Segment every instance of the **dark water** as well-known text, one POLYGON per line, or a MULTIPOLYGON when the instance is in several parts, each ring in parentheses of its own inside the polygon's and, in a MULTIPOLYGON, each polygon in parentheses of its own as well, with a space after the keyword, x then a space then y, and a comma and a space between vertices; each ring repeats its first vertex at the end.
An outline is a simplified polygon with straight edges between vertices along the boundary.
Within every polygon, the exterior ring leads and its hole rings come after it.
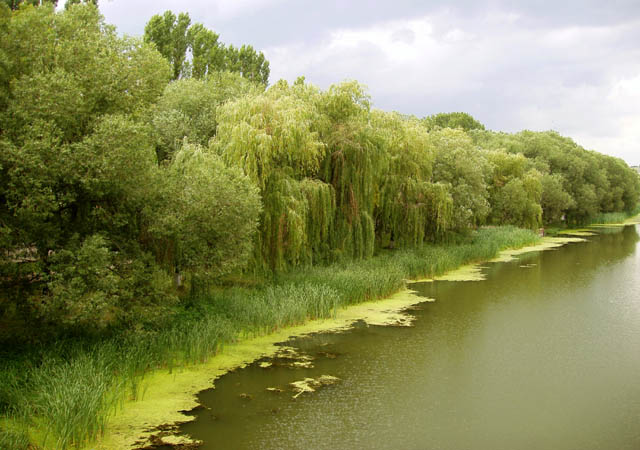
POLYGON ((318 335, 286 343, 315 358, 313 369, 293 369, 278 365, 264 370, 256 364, 217 379, 215 389, 200 394, 201 402, 208 407, 197 412, 197 420, 182 427, 183 431, 205 442, 203 449, 576 449, 640 449, 640 260, 638 228, 629 227, 590 238, 588 243, 571 244, 554 251, 528 254, 513 262, 488 265, 486 282, 443 282, 414 284, 413 289, 438 301, 419 306, 414 327, 384 327, 360 325, 347 333, 318 335), (294 399, 287 383, 324 374, 338 376, 342 382, 294 399), (285 390, 280 395, 265 391, 267 387, 279 387, 285 390))

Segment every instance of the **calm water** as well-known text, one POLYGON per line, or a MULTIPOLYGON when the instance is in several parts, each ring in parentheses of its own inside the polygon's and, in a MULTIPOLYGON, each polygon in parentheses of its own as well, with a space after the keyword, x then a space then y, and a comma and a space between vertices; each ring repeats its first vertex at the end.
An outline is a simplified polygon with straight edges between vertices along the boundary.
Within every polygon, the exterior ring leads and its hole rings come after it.
POLYGON ((205 442, 204 449, 573 449, 640 449, 640 260, 638 228, 631 227, 589 238, 589 243, 572 244, 555 251, 528 254, 513 262, 487 265, 487 281, 420 283, 412 286, 423 295, 437 299, 435 303, 424 303, 415 312, 415 327, 383 327, 360 325, 347 333, 318 335, 286 343, 315 358, 313 369, 293 369, 276 365, 265 370, 256 364, 217 379, 215 389, 201 393, 200 400, 208 409, 201 409, 195 422, 183 426, 184 431, 205 442), (340 377, 341 383, 293 399, 287 383, 324 374, 340 377), (280 387, 286 391, 280 394, 267 392, 266 387, 280 387))

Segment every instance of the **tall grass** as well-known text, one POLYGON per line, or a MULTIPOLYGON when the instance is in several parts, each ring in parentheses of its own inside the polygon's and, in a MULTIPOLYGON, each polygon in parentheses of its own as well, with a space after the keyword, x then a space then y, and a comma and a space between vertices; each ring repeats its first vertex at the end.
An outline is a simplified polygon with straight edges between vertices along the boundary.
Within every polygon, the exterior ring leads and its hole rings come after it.
POLYGON ((601 213, 594 217, 589 221, 589 224, 604 224, 621 223, 625 221, 630 216, 626 213, 622 212, 614 212, 612 213, 601 213))
POLYGON ((633 211, 627 212, 621 212, 601 213, 594 217, 589 221, 589 224, 612 224, 625 222, 624 221, 629 218, 640 214, 640 204, 633 211))
POLYGON ((449 245, 426 245, 419 248, 384 252, 369 260, 346 262, 325 267, 315 267, 279 275, 277 279, 251 288, 236 286, 200 288, 187 300, 189 305, 167 329, 121 336, 99 344, 66 343, 47 349, 46 355, 32 355, 7 365, 0 373, 0 412, 12 427, 0 432, 0 448, 24 448, 27 427, 41 431, 40 446, 47 448, 63 449, 81 447, 103 433, 110 414, 122 407, 124 400, 137 399, 145 393, 140 390, 141 382, 150 370, 170 370, 179 365, 202 362, 218 352, 224 344, 240 338, 265 334, 282 327, 300 324, 310 319, 331 317, 342 306, 385 297, 403 288, 405 280, 439 275, 464 264, 493 258, 502 249, 529 245, 539 239, 533 232, 510 227, 482 228, 460 243, 449 245))
POLYGON ((30 447, 30 440, 27 427, 24 425, 24 421, 14 416, 7 416, 4 420, 0 419, 0 449, 7 450, 28 450, 30 447))

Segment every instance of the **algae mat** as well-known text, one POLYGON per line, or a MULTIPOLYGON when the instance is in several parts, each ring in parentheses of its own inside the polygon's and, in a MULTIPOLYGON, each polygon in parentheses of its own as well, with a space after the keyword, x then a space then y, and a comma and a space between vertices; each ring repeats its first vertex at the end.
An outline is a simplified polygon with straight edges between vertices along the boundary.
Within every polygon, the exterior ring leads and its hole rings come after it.
POLYGON ((362 303, 339 310, 333 319, 311 321, 303 325, 287 328, 265 336, 243 340, 237 343, 226 345, 224 351, 202 364, 184 367, 171 373, 156 371, 144 379, 143 398, 137 401, 128 401, 108 422, 106 435, 88 448, 95 449, 107 449, 139 447, 149 445, 151 437, 158 434, 158 427, 165 424, 183 423, 194 419, 183 413, 199 406, 195 395, 199 392, 213 387, 215 379, 232 370, 243 367, 259 358, 275 355, 281 347, 275 344, 288 340, 291 336, 300 336, 313 333, 345 330, 350 328, 354 322, 362 320, 371 325, 411 325, 411 316, 402 311, 428 299, 416 296, 412 290, 404 290, 384 300, 362 303))
MULTIPOLYGON (((585 242, 585 239, 578 237, 544 237, 536 244, 516 249, 509 249, 501 251, 497 257, 490 260, 487 262, 506 262, 514 260, 516 256, 531 252, 543 251, 555 249, 569 243, 585 242)), ((411 280, 411 282, 453 281, 484 281, 486 278, 482 270, 486 267, 482 265, 488 261, 484 261, 473 264, 464 265, 456 269, 439 276, 415 280, 411 280)))

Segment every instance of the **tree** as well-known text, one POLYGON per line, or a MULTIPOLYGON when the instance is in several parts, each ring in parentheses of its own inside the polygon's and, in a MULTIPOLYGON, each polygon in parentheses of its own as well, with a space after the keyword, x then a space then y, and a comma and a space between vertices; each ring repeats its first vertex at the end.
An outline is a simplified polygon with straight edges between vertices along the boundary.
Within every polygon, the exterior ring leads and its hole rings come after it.
POLYGON ((466 131, 473 130, 485 130, 484 126, 470 115, 463 112, 453 112, 451 113, 441 113, 426 117, 423 120, 426 127, 430 130, 436 127, 445 128, 460 128, 466 131))
MULTIPOLYGON (((156 162, 150 129, 138 119, 156 100, 169 80, 170 69, 162 56, 139 40, 118 37, 113 28, 106 25, 95 7, 78 5, 58 14, 51 8, 20 8, 9 16, 0 48, 9 62, 7 102, 0 111, 0 222, 0 284, 23 320, 67 323, 63 317, 53 314, 57 310, 70 319, 69 326, 83 321, 70 320, 76 306, 48 308, 64 297, 62 304, 71 305, 68 292, 89 299, 93 284, 72 291, 62 287, 83 276, 69 266, 80 261, 78 251, 100 254, 105 247, 112 256, 89 259, 105 270, 116 270, 124 288, 129 285, 132 298, 140 299, 154 277, 143 279, 155 270, 153 259, 146 257, 138 237, 143 234, 145 211, 153 202, 156 162), (134 271, 130 262, 140 264, 134 271), (101 241, 90 239, 100 235, 101 241)), ((123 304, 108 301, 109 308, 123 304)), ((110 308, 109 313, 122 317, 110 308)))
POLYGON ((65 9, 69 9, 72 5, 83 4, 89 4, 95 6, 97 9, 98 5, 98 0, 67 0, 65 4, 65 9))
POLYGON ((412 246, 435 240, 448 231, 451 226, 453 203, 449 185, 433 182, 433 166, 436 152, 430 147, 428 132, 416 119, 403 117, 396 113, 391 114, 376 111, 372 112, 372 123, 376 131, 378 144, 384 150, 387 162, 378 175, 380 188, 375 208, 376 238, 380 247, 412 246))
POLYGON ((34 6, 38 6, 42 4, 47 4, 51 5, 56 6, 59 0, 3 0, 3 3, 7 5, 11 10, 17 10, 21 4, 29 4, 34 6))
POLYGON ((159 207, 154 211, 150 231, 155 252, 167 267, 179 274, 186 270, 211 277, 219 277, 246 265, 252 249, 253 237, 256 231, 261 207, 258 189, 240 169, 227 167, 217 155, 196 145, 188 144, 183 146, 163 172, 159 207))
POLYGON ((474 147, 470 138, 465 132, 459 129, 445 129, 433 130, 429 133, 429 144, 435 154, 433 174, 433 181, 449 184, 453 203, 452 229, 458 231, 463 230, 483 224, 490 211, 489 196, 485 179, 486 174, 489 169, 485 156, 474 147))
POLYGON ((190 27, 187 33, 187 37, 192 58, 191 65, 191 76, 198 79, 204 78, 209 74, 211 74, 224 68, 225 52, 224 46, 218 42, 219 35, 212 31, 205 28, 202 24, 196 23, 190 27))
POLYGON ((238 73, 214 72, 205 79, 181 79, 169 84, 154 109, 151 121, 157 141, 156 152, 160 162, 172 157, 175 152, 179 150, 186 138, 188 142, 203 146, 207 146, 210 140, 216 133, 218 121, 217 116, 218 108, 225 102, 246 95, 258 94, 262 90, 259 86, 243 78, 238 73))
POLYGON ((158 15, 154 15, 145 26, 144 37, 145 42, 154 44, 159 52, 169 61, 173 69, 173 79, 177 79, 185 75, 185 64, 189 42, 187 34, 191 21, 188 13, 180 13, 177 17, 170 11, 166 11, 162 16, 158 15))
POLYGON ((267 85, 270 70, 269 63, 262 52, 258 53, 251 45, 244 45, 238 49, 231 45, 225 47, 219 40, 219 35, 198 23, 190 25, 191 21, 187 13, 180 13, 177 17, 170 11, 166 11, 162 16, 154 15, 146 25, 144 37, 145 41, 155 44, 158 51, 170 61, 174 70, 173 80, 183 77, 191 77, 201 79, 217 71, 228 71, 240 73, 244 77, 257 83, 267 85))
POLYGON ((253 47, 249 45, 243 45, 240 49, 236 49, 232 44, 225 50, 225 62, 224 69, 241 73, 244 78, 264 84, 267 84, 270 71, 269 67, 269 63, 265 58, 263 52, 257 53, 253 47))
POLYGON ((311 263, 321 243, 309 238, 313 236, 328 237, 328 228, 334 212, 334 203, 330 186, 312 179, 318 171, 324 148, 312 126, 318 112, 312 103, 301 98, 286 83, 274 85, 264 94, 241 97, 220 107, 217 115, 219 124, 217 134, 211 144, 228 164, 242 169, 259 188, 264 208, 260 223, 260 232, 256 239, 253 267, 265 270, 282 270, 289 266, 311 263))

